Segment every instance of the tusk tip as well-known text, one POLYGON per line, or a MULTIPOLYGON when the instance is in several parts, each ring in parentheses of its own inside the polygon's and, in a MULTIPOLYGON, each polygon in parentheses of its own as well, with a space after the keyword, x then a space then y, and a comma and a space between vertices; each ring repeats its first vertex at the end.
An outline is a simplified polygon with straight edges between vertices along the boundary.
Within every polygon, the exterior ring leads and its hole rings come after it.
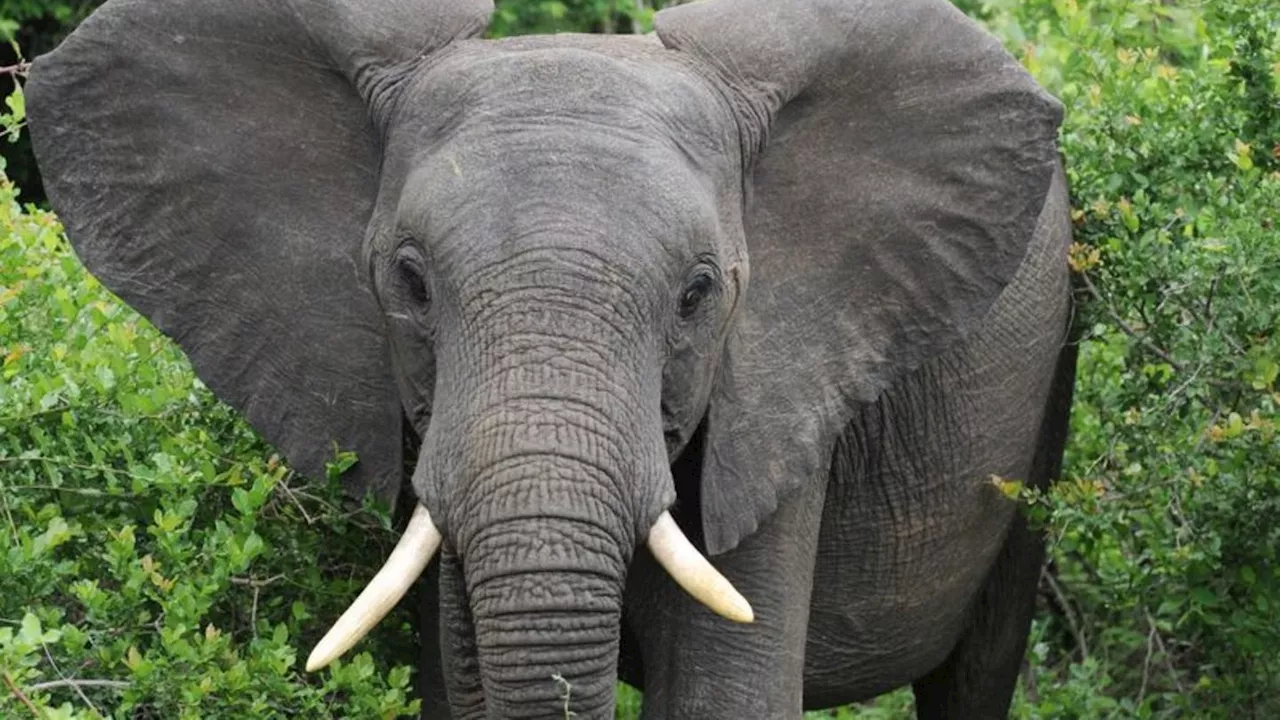
POLYGON ((725 603, 717 612, 724 618, 734 622, 745 624, 749 624, 754 622, 754 613, 752 608, 748 602, 744 598, 739 595, 739 597, 728 599, 725 603))
POLYGON ((425 507, 418 505, 414 510, 408 525, 387 561, 356 599, 338 619, 312 651, 305 665, 305 672, 312 672, 322 669, 353 647, 375 624, 389 613, 423 571, 439 547, 442 538, 425 507))
POLYGON ((317 671, 322 669, 330 664, 334 658, 330 656, 326 656, 320 653, 320 649, 318 646, 310 655, 307 660, 305 667, 305 671, 309 673, 317 671))

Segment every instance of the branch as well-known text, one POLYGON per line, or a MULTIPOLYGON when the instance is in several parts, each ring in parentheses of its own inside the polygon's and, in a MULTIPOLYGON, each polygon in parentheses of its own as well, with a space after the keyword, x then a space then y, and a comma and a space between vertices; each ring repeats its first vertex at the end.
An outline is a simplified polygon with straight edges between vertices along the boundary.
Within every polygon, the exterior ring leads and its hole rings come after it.
MULTIPOLYGON (((58 466, 80 470, 120 475, 145 481, 150 479, 131 472, 99 465, 89 465, 72 462, 57 458, 42 456, 20 456, 16 457, 0 457, 0 464, 9 463, 48 463, 58 466)), ((34 486, 10 486, 16 489, 34 486)), ((67 490, 63 488, 49 488, 52 489, 67 490)))
POLYGON ((243 585, 251 587, 253 592, 251 612, 251 630, 253 638, 258 639, 256 623, 260 593, 261 589, 285 578, 284 574, 279 574, 263 580, 259 580, 254 578, 243 578, 232 576, 229 580, 234 584, 243 585))
POLYGON ((1140 688, 1136 701, 1137 706, 1141 707, 1146 694, 1150 677, 1151 664, 1154 653, 1154 640, 1156 633, 1155 627, 1149 623, 1150 627, 1150 631, 1147 638, 1147 647, 1146 654, 1143 665, 1143 670, 1140 688))
MULTIPOLYGON (((69 682, 70 680, 62 673, 55 660, 46 643, 42 640, 41 642, 45 655, 54 671, 59 677, 61 682, 69 682)), ((98 715, 102 715, 101 710, 95 705, 77 684, 72 686, 76 693, 84 702, 89 707, 98 715)), ((33 688, 32 692, 36 692, 33 688)))
POLYGON ((43 691, 65 687, 71 687, 79 692, 81 688, 107 688, 121 690, 130 687, 131 683, 126 681, 103 680, 97 679, 62 679, 40 683, 29 686, 31 692, 43 691))
POLYGON ((229 579, 232 584, 252 587, 257 588, 265 587, 285 578, 285 574, 280 574, 261 580, 253 578, 245 578, 232 575, 229 579))
POLYGON ((0 676, 8 687, 13 695, 27 707, 36 718, 41 717, 41 713, 25 694, 19 689, 8 672, 3 672, 0 676))
POLYGON ((27 74, 30 67, 30 63, 25 61, 6 66, 0 66, 0 74, 7 75, 21 76, 25 77, 27 74))
POLYGON ((1157 647, 1164 658, 1166 667, 1168 670, 1175 687, 1180 695, 1185 695, 1185 691, 1174 666, 1170 655, 1156 626, 1155 620, 1151 615, 1148 609, 1144 607, 1144 614, 1153 635, 1157 647))
POLYGON ((278 487, 282 488, 284 492, 302 514, 308 526, 314 524, 314 519, 309 515, 304 507, 288 484, 288 476, 279 482, 278 487))
POLYGON ((1104 298, 1089 278, 1087 273, 1082 272, 1078 274, 1090 294, 1097 302, 1101 303, 1111 318, 1123 332, 1136 340, 1150 351, 1165 361, 1176 371, 1182 371, 1182 364, 1173 359, 1170 354, 1158 346, 1146 336, 1139 333, 1124 321, 1108 300, 1104 298))
POLYGON ((1054 576, 1047 571, 1047 566, 1042 566, 1041 575, 1047 582, 1056 599, 1063 609, 1063 614, 1067 621, 1069 628, 1079 647, 1082 660, 1087 660, 1089 656, 1088 645, 1082 629, 1076 619, 1068 599, 1054 576))
MULTIPOLYGON (((1092 298, 1103 306, 1109 316, 1125 334, 1136 340, 1149 351, 1166 362, 1177 372, 1182 372, 1186 369, 1166 351, 1154 343, 1149 337, 1140 333, 1122 319, 1114 307, 1105 299, 1092 282, 1086 272, 1080 272, 1078 275, 1092 298)), ((1244 384, 1238 381, 1233 381, 1211 378, 1204 381, 1209 385, 1221 389, 1239 389, 1244 384)), ((1225 334, 1221 336, 1235 349, 1242 354, 1246 351, 1237 342, 1225 334)), ((1198 317, 1197 313, 1186 306, 1182 306, 1184 310, 1188 310, 1194 316, 1198 317)), ((1209 319, 1209 329, 1212 330, 1212 315, 1209 319)))
MULTIPOLYGON (((20 537, 10 511, 7 500, 6 493, 0 492, 0 509, 2 509, 12 534, 14 541, 14 546, 16 547, 21 545, 20 537)), ((2 483, 0 483, 0 490, 5 490, 8 488, 2 483)))

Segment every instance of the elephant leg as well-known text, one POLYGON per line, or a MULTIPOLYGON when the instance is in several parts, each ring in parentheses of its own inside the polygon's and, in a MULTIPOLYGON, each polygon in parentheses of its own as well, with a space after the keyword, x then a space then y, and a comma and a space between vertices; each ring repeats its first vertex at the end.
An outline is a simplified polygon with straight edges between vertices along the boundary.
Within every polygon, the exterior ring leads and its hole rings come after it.
POLYGON ((918 718, 922 720, 943 720, 961 718, 968 720, 994 720, 1006 718, 1022 660, 1034 611, 1037 584, 1044 553, 1042 538, 1028 527, 1024 518, 1020 515, 1015 519, 1001 552, 975 604, 970 626, 943 664, 913 684, 918 718))
MULTIPOLYGON (((1029 527, 1022 513, 1016 515, 999 556, 976 601, 968 629, 944 663, 913 684, 919 720, 961 718, 978 720, 1007 718, 1035 608, 1036 593, 1044 557, 1044 543, 1041 534, 1029 527)), ((1036 453, 1028 480, 1033 487, 1044 488, 1060 475, 1067 432, 1078 348, 1072 341, 1063 348, 1058 359, 1053 386, 1041 424, 1036 453)))
MULTIPOLYGON (((718 720, 796 718, 801 716, 805 647, 816 550, 827 483, 813 482, 784 499, 776 513, 736 549, 714 559, 715 564, 752 605, 756 620, 751 624, 736 624, 712 614, 682 591, 644 550, 638 553, 628 580, 628 620, 643 658, 644 714, 645 720, 718 720)), ((692 538, 697 529, 696 502, 677 508, 676 515, 692 538)))

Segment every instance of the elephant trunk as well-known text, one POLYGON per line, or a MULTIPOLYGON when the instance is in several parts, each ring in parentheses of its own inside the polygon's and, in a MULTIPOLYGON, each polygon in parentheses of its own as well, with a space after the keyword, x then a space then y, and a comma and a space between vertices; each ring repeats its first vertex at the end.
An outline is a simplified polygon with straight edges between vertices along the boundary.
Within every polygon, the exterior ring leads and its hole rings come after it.
POLYGON ((480 438, 491 438, 495 445, 464 460, 478 472, 461 478, 467 489, 456 494, 450 513, 475 635, 478 663, 488 716, 505 718, 563 716, 566 707, 582 718, 612 717, 624 577, 637 540, 634 521, 637 485, 646 481, 630 459, 638 454, 625 448, 622 432, 613 432, 602 402, 589 421, 583 408, 562 396, 550 401, 520 393, 472 429, 483 427, 480 438))
POLYGON ((489 526, 489 539, 477 543, 472 553, 480 562, 464 564, 487 714, 492 718, 563 717, 568 709, 580 718, 613 718, 624 570, 617 548, 595 525, 569 520, 516 519, 489 526))
MULTIPOLYGON (((639 346, 652 344, 601 295, 612 287, 588 284, 573 296, 566 290, 545 305, 464 305, 470 328, 451 343, 441 342, 435 416, 423 443, 431 465, 416 484, 430 505, 447 512, 447 533, 459 556, 465 595, 441 601, 468 603, 486 712, 491 718, 563 717, 567 708, 579 718, 612 717, 625 573, 636 547, 672 492, 658 406, 659 365, 639 346)), ((562 271, 536 267, 538 280, 554 284, 562 271)), ((525 277, 519 270, 508 268, 507 277, 525 277)))

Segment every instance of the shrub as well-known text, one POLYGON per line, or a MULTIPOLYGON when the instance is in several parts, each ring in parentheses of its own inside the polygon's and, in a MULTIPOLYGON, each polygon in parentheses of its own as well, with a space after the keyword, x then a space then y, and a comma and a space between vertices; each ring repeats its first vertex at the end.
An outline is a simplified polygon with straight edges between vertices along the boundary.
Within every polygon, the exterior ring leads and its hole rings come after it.
POLYGON ((339 488, 298 478, 227 408, 214 400, 173 345, 89 277, 70 251, 56 219, 45 211, 19 209, 13 185, 2 179, 0 186, 0 676, 0 716, 157 718, 398 717, 416 713, 408 667, 389 665, 396 658, 416 657, 409 613, 383 625, 372 652, 355 656, 329 674, 302 675, 299 656, 376 570, 367 559, 388 553, 393 541, 385 514, 341 507, 339 488))
POLYGON ((1280 564, 1280 450, 1275 435, 1279 394, 1280 249, 1274 224, 1280 216, 1280 17, 1274 4, 1234 0, 1175 7, 1156 1, 1061 1, 985 4, 988 21, 1068 107, 1063 136, 1078 229, 1071 257, 1085 301, 1078 321, 1083 337, 1066 477, 1048 497, 1031 498, 1032 513, 1047 524, 1054 562, 1045 589, 1049 611, 1040 617, 1030 658, 1036 692, 1027 692, 1019 717, 1174 717, 1275 716, 1280 710, 1280 564))

